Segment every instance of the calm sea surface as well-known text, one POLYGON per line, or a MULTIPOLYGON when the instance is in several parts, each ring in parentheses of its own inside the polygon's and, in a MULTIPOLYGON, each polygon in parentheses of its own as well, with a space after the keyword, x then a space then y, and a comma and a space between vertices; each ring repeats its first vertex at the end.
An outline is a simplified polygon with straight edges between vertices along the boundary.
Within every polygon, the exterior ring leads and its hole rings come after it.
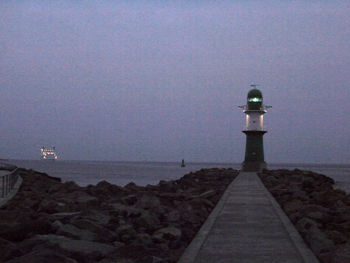
MULTIPOLYGON (((97 161, 58 161, 28 160, 12 160, 7 161, 20 167, 29 168, 43 172, 53 176, 62 178, 63 181, 74 181, 81 186, 85 186, 89 184, 95 184, 103 180, 122 186, 130 182, 133 182, 139 185, 156 184, 161 180, 168 180, 177 179, 191 171, 196 171, 202 168, 210 168, 215 167, 240 169, 241 165, 232 163, 187 163, 185 168, 180 168, 180 163, 166 162, 119 162, 97 161)), ((281 168, 292 169, 298 168, 304 170, 309 170, 321 173, 333 178, 336 182, 336 187, 344 190, 350 193, 350 165, 340 165, 298 164, 268 164, 269 169, 277 169, 281 168)))

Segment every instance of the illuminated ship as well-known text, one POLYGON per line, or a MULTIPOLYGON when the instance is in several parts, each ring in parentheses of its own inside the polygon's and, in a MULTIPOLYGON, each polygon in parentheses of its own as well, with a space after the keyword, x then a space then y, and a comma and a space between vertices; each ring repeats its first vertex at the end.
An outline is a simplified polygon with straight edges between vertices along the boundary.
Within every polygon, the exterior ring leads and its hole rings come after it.
POLYGON ((49 148, 50 149, 45 149, 45 147, 42 147, 40 151, 41 152, 40 154, 42 159, 45 160, 57 160, 57 156, 55 152, 55 147, 49 148))

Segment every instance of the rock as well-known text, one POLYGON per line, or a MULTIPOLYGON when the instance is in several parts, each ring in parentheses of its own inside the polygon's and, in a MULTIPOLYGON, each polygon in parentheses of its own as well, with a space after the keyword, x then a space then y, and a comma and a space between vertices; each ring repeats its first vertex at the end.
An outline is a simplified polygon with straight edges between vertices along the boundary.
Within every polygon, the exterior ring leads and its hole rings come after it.
POLYGON ((112 243, 114 244, 113 245, 117 248, 120 248, 126 245, 122 242, 116 241, 112 243))
POLYGON ((163 239, 172 240, 180 239, 181 237, 181 230, 175 227, 165 227, 167 228, 163 228, 156 231, 153 235, 155 237, 163 239))
POLYGON ((61 186, 59 190, 60 192, 64 193, 68 193, 80 190, 80 188, 75 182, 71 181, 68 181, 60 185, 61 186))
POLYGON ((161 204, 159 198, 154 195, 150 194, 143 194, 139 200, 137 202, 135 206, 139 208, 146 209, 150 209, 159 207, 161 204))
POLYGON ((180 217, 180 215, 179 211, 174 209, 175 210, 172 210, 168 213, 166 217, 167 217, 167 221, 170 222, 175 222, 179 221, 180 217))
POLYGON ((167 263, 169 262, 158 257, 152 256, 147 256, 145 257, 140 260, 136 261, 136 263, 167 263))
POLYGON ((303 205, 302 201, 298 200, 292 200, 294 201, 285 202, 287 203, 283 204, 283 210, 288 214, 295 212, 299 210, 300 210, 303 205))
POLYGON ((321 253, 329 252, 333 250, 335 246, 334 245, 333 241, 328 238, 316 225, 312 225, 308 231, 305 237, 310 246, 310 247, 315 254, 318 255, 321 253))
POLYGON ((51 224, 48 220, 43 218, 38 220, 34 220, 29 218, 25 221, 21 221, 11 222, 10 224, 4 225, 0 225, 0 237, 13 242, 18 242, 35 235, 38 234, 46 234, 52 232, 52 228, 51 224))
POLYGON ((350 242, 345 243, 347 244, 342 245, 336 249, 333 255, 333 257, 331 263, 349 263, 350 261, 350 242))
POLYGON ((63 225, 63 223, 58 220, 56 220, 52 223, 52 227, 54 231, 56 231, 62 227, 63 225))
POLYGON ((123 225, 116 229, 116 234, 118 235, 118 239, 123 242, 128 242, 135 237, 136 233, 136 232, 132 225, 126 224, 128 225, 123 225))
POLYGON ((333 257, 333 253, 331 252, 323 252, 318 255, 319 262, 326 263, 328 263, 332 261, 333 257))
POLYGON ((45 240, 34 239, 33 236, 32 238, 26 239, 21 242, 17 243, 20 250, 23 251, 23 254, 27 254, 35 250, 40 250, 56 248, 54 247, 56 246, 51 244, 45 240))
POLYGON ((113 204, 111 206, 112 210, 118 213, 116 214, 118 215, 129 218, 135 218, 141 216, 142 212, 144 212, 140 209, 132 206, 127 206, 123 204, 117 203, 113 204))
POLYGON ((300 212, 301 211, 295 211, 297 212, 293 212, 289 214, 288 215, 288 216, 292 223, 293 222, 295 224, 297 222, 304 217, 303 216, 300 212))
POLYGON ((111 258, 106 258, 98 262, 101 263, 135 263, 135 261, 131 259, 120 258, 113 257, 111 258))
POLYGON ((59 212, 62 207, 63 206, 58 205, 58 204, 56 201, 52 200, 42 200, 40 203, 38 208, 38 212, 43 212, 52 214, 53 213, 59 212))
POLYGON ((299 220, 296 225, 297 230, 304 236, 308 233, 312 226, 318 226, 317 222, 311 219, 307 218, 303 218, 299 220))
POLYGON ((131 245, 136 246, 141 246, 145 247, 149 246, 152 242, 152 240, 151 236, 146 233, 138 233, 140 234, 136 234, 133 241, 132 241, 131 245))
POLYGON ((122 197, 122 202, 127 205, 131 206, 135 204, 137 201, 137 196, 133 194, 131 195, 129 195, 125 197, 122 197))
POLYGON ((198 195, 198 199, 199 198, 207 199, 212 197, 216 195, 216 191, 214 190, 211 190, 207 191, 198 195))
POLYGON ((149 211, 143 211, 139 217, 138 217, 134 220, 134 224, 136 228, 144 228, 148 230, 152 231, 157 228, 160 223, 160 222, 156 215, 151 214, 149 211))
POLYGON ((333 224, 333 228, 334 227, 338 230, 344 233, 346 233, 350 234, 350 221, 348 221, 338 224, 333 224))
POLYGON ((105 181, 101 181, 94 187, 92 186, 90 190, 96 195, 100 197, 106 198, 109 197, 122 196, 125 192, 123 188, 119 186, 108 183, 110 182, 105 181))
POLYGON ((346 206, 348 207, 342 208, 337 208, 336 211, 336 217, 334 221, 338 223, 341 223, 350 221, 350 207, 346 206))
POLYGON ((305 216, 314 220, 322 221, 325 217, 324 213, 317 211, 315 212, 307 212, 305 215, 305 216))
POLYGON ((159 191, 169 193, 174 193, 176 192, 178 188, 176 184, 176 182, 172 181, 167 181, 161 180, 158 185, 159 187, 159 191))
POLYGON ((98 203, 97 200, 97 198, 85 192, 81 191, 77 191, 65 197, 69 199, 69 200, 73 200, 81 204, 91 204, 93 205, 98 203))
POLYGON ((88 231, 94 235, 94 239, 93 240, 101 242, 111 242, 116 239, 116 234, 111 231, 105 227, 100 225, 92 220, 80 218, 78 218, 74 220, 73 219, 72 224, 78 228, 83 231, 88 231))
POLYGON ((305 191, 299 190, 300 191, 295 191, 292 196, 293 196, 293 199, 298 199, 302 201, 307 201, 309 198, 305 191))
POLYGON ((58 228, 56 232, 59 235, 61 235, 76 239, 91 241, 96 241, 97 239, 97 235, 92 232, 88 230, 79 229, 73 225, 69 224, 56 224, 58 228))
POLYGON ((348 196, 347 194, 345 198, 344 196, 344 199, 342 201, 348 206, 350 206, 350 194, 348 194, 348 196))
POLYGON ((77 262, 81 263, 100 262, 106 263, 165 262, 176 262, 184 249, 192 239, 227 186, 237 176, 237 171, 230 169, 204 169, 199 172, 189 174, 178 180, 166 182, 162 180, 158 185, 143 187, 131 183, 124 187, 119 187, 103 181, 94 186, 81 187, 73 182, 60 183, 56 178, 51 178, 47 175, 23 169, 23 182, 21 188, 13 199, 4 207, 0 211, 0 235, 5 241, 0 248, 6 248, 6 253, 11 252, 9 258, 15 262, 77 262))
POLYGON ((84 262, 88 259, 92 261, 93 260, 106 256, 117 249, 113 246, 105 244, 83 240, 74 240, 63 236, 55 235, 49 234, 51 235, 37 235, 31 239, 34 240, 44 241, 50 244, 55 245, 68 255, 73 255, 76 260, 84 262))
POLYGON ((138 186, 133 182, 131 182, 129 183, 128 184, 124 186, 124 190, 131 192, 136 192, 140 190, 141 189, 143 188, 138 186))
POLYGON ((207 207, 207 211, 209 207, 209 211, 210 210, 216 206, 210 201, 211 200, 201 198, 200 201, 207 207))
POLYGON ((169 248, 172 249, 177 249, 181 248, 182 244, 180 240, 173 240, 169 241, 169 248))
POLYGON ((188 204, 196 211, 196 215, 200 217, 199 218, 205 219, 208 216, 209 212, 210 204, 209 206, 207 201, 204 201, 207 199, 201 199, 197 198, 189 201, 188 204))
POLYGON ((340 244, 343 244, 347 242, 348 238, 344 234, 340 232, 335 230, 330 230, 332 231, 327 231, 326 234, 330 240, 331 239, 336 245, 340 244))
POLYGON ((339 190, 328 190, 322 192, 314 191, 312 192, 311 197, 313 198, 314 202, 322 206, 327 207, 332 207, 338 200, 342 200, 344 198, 345 194, 345 193, 339 190))
POLYGON ((342 208, 346 207, 346 205, 342 200, 338 200, 336 201, 334 206, 338 208, 342 208))
POLYGON ((48 263, 46 262, 55 263, 78 263, 78 261, 63 255, 56 251, 52 249, 45 249, 41 250, 35 250, 32 252, 27 254, 20 257, 15 258, 9 261, 6 262, 9 263, 26 263, 30 262, 41 263, 48 263))
POLYGON ((7 240, 0 238, 0 262, 5 262, 5 261, 14 257, 18 257, 22 255, 23 253, 15 244, 7 240))
POLYGON ((70 218, 78 215, 82 213, 80 211, 78 212, 63 212, 51 214, 50 217, 53 220, 61 220, 65 218, 70 218))
POLYGON ((92 210, 90 210, 83 213, 85 214, 81 215, 85 218, 84 219, 90 220, 99 224, 100 225, 107 225, 111 219, 110 212, 108 211, 92 210))
POLYGON ((274 176, 272 175, 268 175, 270 176, 266 176, 264 179, 264 181, 267 185, 268 184, 272 186, 275 186, 279 184, 279 180, 274 176))
POLYGON ((328 213, 329 211, 329 209, 325 207, 319 205, 313 204, 305 204, 307 205, 303 205, 300 211, 304 214, 310 213, 311 212, 315 212, 328 213))

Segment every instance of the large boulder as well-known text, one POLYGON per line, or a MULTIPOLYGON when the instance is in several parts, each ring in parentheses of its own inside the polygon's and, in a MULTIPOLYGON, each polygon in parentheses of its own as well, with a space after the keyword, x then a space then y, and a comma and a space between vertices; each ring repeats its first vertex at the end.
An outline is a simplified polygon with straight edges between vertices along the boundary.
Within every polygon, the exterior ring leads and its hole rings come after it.
POLYGON ((138 263, 168 263, 168 261, 166 260, 162 260, 164 259, 154 256, 147 256, 135 262, 138 263))
POLYGON ((137 202, 135 206, 142 209, 151 209, 159 207, 161 203, 158 197, 152 194, 150 194, 146 193, 148 194, 143 194, 139 200, 137 202))
POLYGON ((311 228, 311 227, 315 226, 318 227, 318 223, 315 221, 311 219, 307 218, 304 217, 299 220, 296 225, 297 230, 304 236, 308 233, 311 228))
POLYGON ((116 229, 116 233, 118 236, 118 240, 122 241, 123 242, 129 243, 135 237, 136 233, 136 232, 133 226, 129 224, 124 224, 126 225, 122 225, 116 229))
POLYGON ((313 225, 309 230, 306 235, 305 238, 306 240, 309 244, 312 250, 317 255, 328 252, 332 251, 335 247, 335 246, 334 242, 327 237, 324 232, 321 231, 317 226, 313 225))
POLYGON ((345 244, 337 248, 334 253, 332 259, 331 263, 349 263, 350 261, 350 241, 345 244))
POLYGON ((331 189, 321 192, 317 191, 313 191, 311 195, 312 198, 315 203, 321 205, 325 207, 333 207, 336 202, 339 201, 343 200, 345 196, 345 194, 343 191, 339 190, 332 190, 331 189))
POLYGON ((130 206, 134 205, 137 201, 138 200, 136 195, 135 194, 131 194, 126 196, 121 198, 122 203, 124 203, 126 205, 130 206))
POLYGON ((326 234, 328 237, 330 239, 337 245, 346 243, 348 240, 347 236, 345 234, 335 230, 328 230, 326 233, 326 234))
POLYGON ((9 224, 3 224, 5 225, 0 224, 0 237, 10 241, 17 242, 21 241, 37 234, 47 234, 52 232, 52 226, 48 219, 44 218, 36 219, 38 220, 28 218, 25 222, 21 219, 18 221, 13 222, 9 222, 9 224))
POLYGON ((105 258, 102 260, 98 262, 100 263, 135 263, 135 260, 131 259, 122 258, 113 256, 109 258, 105 258))
POLYGON ((114 246, 101 243, 83 240, 77 240, 71 239, 63 236, 50 234, 48 235, 38 235, 32 238, 33 241, 43 241, 57 247, 61 251, 66 255, 74 258, 79 262, 93 262, 97 260, 97 259, 101 259, 116 250, 114 246))
POLYGON ((138 217, 142 214, 143 210, 135 207, 133 206, 128 206, 124 204, 118 203, 114 203, 112 204, 111 205, 111 211, 113 211, 116 215, 128 218, 134 218, 138 217))
POLYGON ((15 244, 7 240, 0 238, 0 262, 5 262, 5 261, 14 257, 17 257, 22 255, 23 253, 15 244))
POLYGON ((131 245, 136 246, 141 246, 146 247, 152 244, 152 239, 150 235, 146 233, 138 233, 140 234, 136 234, 136 235, 131 243, 131 245))
POLYGON ((77 218, 71 221, 71 223, 79 229, 83 231, 88 231, 94 235, 94 239, 95 241, 104 242, 111 242, 116 239, 116 234, 105 227, 99 223, 85 218, 77 218))
POLYGON ((182 234, 181 230, 175 227, 169 226, 171 227, 162 228, 156 231, 153 235, 154 237, 162 239, 172 240, 176 240, 180 239, 182 234))
POLYGON ((141 215, 138 217, 134 219, 134 226, 139 229, 144 229, 149 231, 153 231, 154 230, 159 226, 160 222, 160 221, 156 215, 148 211, 142 211, 141 215))
POLYGON ((171 223, 177 222, 179 221, 181 217, 180 212, 176 209, 172 209, 174 210, 169 211, 166 216, 166 220, 171 223))
POLYGON ((71 224, 62 224, 58 222, 60 221, 55 221, 54 223, 57 227, 56 234, 66 236, 75 239, 91 241, 96 241, 97 237, 97 235, 89 230, 77 228, 77 227, 71 224))
POLYGON ((60 196, 59 200, 68 203, 78 203, 83 206, 93 205, 97 205, 98 203, 98 202, 97 198, 85 192, 80 190, 81 191, 76 191, 62 195, 60 196))
POLYGON ((88 192, 99 198, 104 198, 102 199, 117 197, 122 196, 125 192, 125 191, 122 187, 115 185, 108 183, 110 182, 105 181, 101 181, 95 186, 88 186, 88 192))
POLYGON ((35 250, 32 252, 24 255, 20 257, 15 258, 9 261, 6 262, 9 263, 27 263, 31 262, 40 263, 49 263, 47 262, 54 263, 77 263, 79 262, 62 254, 58 252, 57 252, 53 249, 41 249, 39 250, 35 250))
POLYGON ((288 202, 287 202, 283 204, 283 208, 286 213, 289 214, 290 214, 299 210, 303 207, 303 202, 299 200, 293 200, 288 202))

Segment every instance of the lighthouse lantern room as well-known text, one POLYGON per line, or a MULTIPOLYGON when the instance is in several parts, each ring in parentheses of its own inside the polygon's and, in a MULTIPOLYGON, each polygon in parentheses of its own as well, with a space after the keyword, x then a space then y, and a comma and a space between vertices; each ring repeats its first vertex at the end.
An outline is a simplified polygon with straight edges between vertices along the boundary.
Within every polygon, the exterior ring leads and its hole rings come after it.
POLYGON ((252 89, 248 92, 247 99, 247 104, 239 107, 243 109, 243 111, 246 115, 246 124, 242 132, 246 134, 246 143, 245 158, 242 167, 243 170, 248 171, 259 171, 267 167, 264 159, 263 136, 267 131, 264 129, 263 122, 263 116, 271 106, 265 106, 263 103, 263 98, 262 94, 260 90, 256 88, 256 85, 251 85, 252 89))

